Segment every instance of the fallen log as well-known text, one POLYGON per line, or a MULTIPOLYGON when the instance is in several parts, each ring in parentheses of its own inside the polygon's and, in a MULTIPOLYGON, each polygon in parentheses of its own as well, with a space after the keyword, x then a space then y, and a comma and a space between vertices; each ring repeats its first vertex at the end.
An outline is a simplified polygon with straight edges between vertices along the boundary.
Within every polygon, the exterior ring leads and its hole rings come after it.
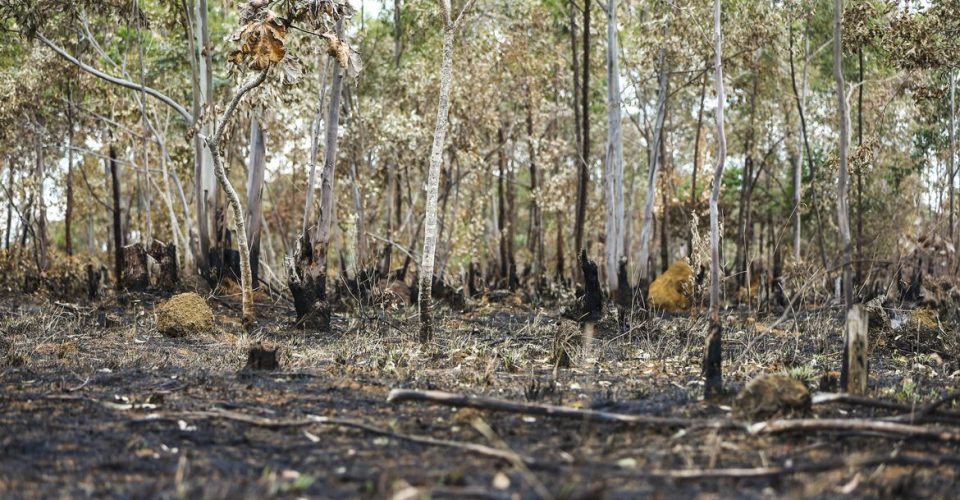
POLYGON ((813 432, 824 431, 847 432, 853 434, 861 434, 879 435, 897 438, 920 438, 950 442, 960 442, 960 432, 952 430, 886 421, 862 419, 779 419, 750 425, 747 429, 750 434, 777 434, 791 432, 813 432))

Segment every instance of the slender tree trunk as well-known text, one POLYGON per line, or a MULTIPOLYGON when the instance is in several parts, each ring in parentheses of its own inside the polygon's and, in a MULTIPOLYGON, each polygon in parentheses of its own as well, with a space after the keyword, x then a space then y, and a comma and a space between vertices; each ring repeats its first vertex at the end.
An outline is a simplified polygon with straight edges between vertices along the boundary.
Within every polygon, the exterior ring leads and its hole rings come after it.
POLYGON ((325 61, 320 64, 321 70, 319 77, 320 87, 320 97, 314 120, 311 129, 311 145, 309 157, 309 168, 306 197, 301 230, 301 234, 306 234, 309 222, 313 209, 313 204, 316 182, 316 166, 319 147, 319 140, 322 128, 323 114, 327 84, 327 74, 332 63, 332 58, 328 56, 325 61))
POLYGON ((37 142, 36 173, 38 185, 37 192, 37 231, 35 244, 36 244, 38 258, 37 260, 40 271, 45 271, 48 267, 49 262, 48 249, 47 219, 44 189, 45 169, 45 161, 43 150, 42 140, 38 137, 37 142))
POLYGON ((251 119, 247 189, 247 208, 246 212, 247 238, 250 245, 251 267, 251 278, 253 289, 259 288, 259 270, 262 214, 262 190, 264 181, 266 160, 265 137, 258 116, 254 115, 251 119))
POLYGON ((426 343, 433 338, 433 326, 431 317, 433 272, 437 238, 438 234, 437 207, 440 173, 443 156, 444 142, 448 124, 449 93, 453 77, 453 55, 456 27, 448 22, 443 31, 443 56, 440 74, 440 85, 435 133, 434 133, 426 191, 426 208, 424 241, 419 276, 418 302, 420 319, 420 341, 426 343))
POLYGON ((355 273, 359 273, 360 270, 365 268, 366 263, 365 246, 365 226, 363 200, 363 194, 361 191, 358 176, 358 161, 354 158, 351 164, 350 176, 353 187, 352 192, 354 209, 356 218, 355 225, 356 235, 355 242, 355 273))
MULTIPOLYGON (((862 250, 863 220, 863 170, 862 165, 858 165, 856 172, 857 199, 856 244, 856 258, 855 279, 856 283, 862 283, 862 278, 863 254, 862 250)), ((858 126, 857 130, 858 134, 858 147, 863 146, 863 104, 864 82, 864 65, 863 46, 858 47, 858 103, 857 116, 858 126)))
POLYGON ((544 250, 542 228, 542 217, 539 199, 539 175, 537 163, 537 149, 535 144, 532 99, 529 95, 530 90, 528 87, 528 100, 526 121, 529 171, 531 189, 529 210, 530 214, 530 237, 528 247, 533 258, 532 275, 536 288, 539 290, 543 275, 544 263, 544 250))
MULTIPOLYGON (((149 147, 148 132, 149 128, 145 101, 141 99, 137 99, 140 108, 142 128, 142 177, 143 181, 140 189, 142 208, 145 218, 145 224, 143 237, 144 247, 148 248, 153 239, 153 231, 151 203, 151 197, 148 162, 149 147)), ((140 16, 136 16, 139 74, 141 91, 145 96, 145 70, 141 20, 140 16)), ((139 10, 139 0, 135 0, 134 8, 139 10)))
POLYGON ((113 239, 114 262, 115 276, 115 285, 118 290, 122 290, 123 256, 123 248, 124 244, 121 218, 120 183, 118 173, 118 165, 115 147, 111 142, 109 149, 109 170, 111 178, 113 208, 112 213, 113 239))
POLYGON ((512 271, 515 264, 513 241, 514 236, 512 223, 513 217, 513 191, 512 178, 507 160, 506 143, 505 133, 501 125, 497 132, 498 148, 498 168, 499 172, 498 181, 498 222, 500 238, 500 276, 502 280, 502 285, 509 288, 513 286, 512 271))
MULTIPOLYGON (((698 113, 697 124, 694 145, 694 154, 692 170, 691 183, 690 208, 691 212, 695 212, 697 205, 697 177, 701 159, 701 145, 703 118, 704 105, 707 86, 707 73, 704 72, 701 88, 700 103, 698 113)), ((688 256, 692 257, 694 252, 691 233, 688 237, 688 256)))
POLYGON ((705 381, 705 397, 712 398, 719 396, 722 391, 722 327, 720 323, 720 275, 718 201, 720 195, 722 176, 726 158, 726 140, 724 126, 724 94, 722 60, 721 0, 714 0, 715 81, 716 85, 717 103, 716 117, 718 141, 718 157, 710 200, 710 239, 711 261, 710 308, 710 325, 706 342, 703 370, 705 381))
MULTIPOLYGON (((7 210, 5 232, 5 241, 4 248, 8 250, 10 249, 12 228, 12 216, 14 203, 12 191, 7 191, 8 195, 7 206, 7 210)), ((8 186, 14 186, 14 165, 12 161, 8 164, 9 176, 9 182, 8 186)))
MULTIPOLYGON (((195 265, 202 275, 207 275, 209 268, 209 237, 210 233, 204 184, 209 163, 206 162, 207 157, 200 134, 195 134, 193 142, 194 162, 194 196, 196 207, 196 217, 197 229, 196 240, 193 245, 194 249, 195 265)), ((202 115, 205 100, 201 83, 202 36, 200 32, 201 24, 197 15, 201 7, 192 1, 188 6, 185 0, 182 4, 188 32, 186 36, 191 55, 190 60, 191 71, 192 97, 191 119, 193 123, 198 123, 202 115)), ((209 134, 209 129, 203 131, 209 134)))
MULTIPOLYGON (((853 304, 853 286, 851 260, 851 240, 847 196, 847 167, 849 132, 849 121, 844 83, 842 49, 842 20, 843 4, 842 0, 834 0, 834 22, 833 59, 838 105, 839 131, 837 201, 838 224, 843 250, 843 289, 845 310, 849 311, 853 304)), ((840 386, 847 390, 848 370, 847 347, 850 339, 845 337, 840 386)), ((846 329, 848 337, 850 329, 846 329)))
POLYGON ((393 18, 394 24, 393 28, 394 46, 394 63, 396 68, 399 68, 403 49, 402 36, 402 11, 401 0, 394 0, 393 5, 393 18))
MULTIPOLYGON (((815 179, 816 175, 812 153, 809 142, 805 117, 806 69, 806 61, 804 67, 804 74, 802 92, 798 89, 793 58, 793 39, 791 26, 790 45, 790 62, 791 80, 801 126, 801 133, 811 181, 810 186, 812 208, 817 221, 817 238, 821 263, 824 269, 828 268, 823 232, 823 226, 819 209, 815 179)), ((806 46, 808 42, 805 36, 805 59, 807 51, 806 46)))
POLYGON ((607 7, 607 123, 608 131, 606 153, 605 192, 606 204, 606 249, 607 283, 610 294, 618 304, 626 304, 626 298, 619 296, 618 266, 625 253, 624 245, 623 152, 623 142, 620 85, 618 60, 619 56, 617 18, 617 0, 609 0, 607 7))
POLYGON ((72 87, 68 81, 67 88, 67 109, 68 131, 67 171, 66 176, 66 204, 64 216, 65 248, 67 255, 73 255, 73 242, 72 233, 74 202, 73 179, 73 163, 74 129, 73 98, 72 87))
MULTIPOLYGON (((199 132, 207 138, 213 133, 214 116, 210 116, 214 111, 212 64, 212 49, 208 19, 208 0, 196 0, 195 25, 195 37, 197 68, 197 76, 195 104, 197 117, 205 116, 199 132)), ((209 266, 210 244, 210 233, 218 227, 217 219, 219 210, 217 181, 213 167, 213 152, 199 140, 195 145, 195 152, 198 156, 196 176, 195 180, 198 215, 198 223, 202 256, 205 266, 209 266)), ((220 235, 215 235, 219 245, 220 235)), ((223 252, 222 248, 216 250, 223 252)))
MULTIPOLYGON (((575 0, 569 0, 569 22, 571 49, 571 63, 573 86, 573 99, 572 103, 574 114, 575 156, 577 179, 575 213, 575 225, 574 230, 575 242, 574 254, 576 254, 582 243, 582 223, 585 212, 581 213, 581 206, 585 199, 586 187, 581 185, 584 179, 584 164, 581 156, 583 149, 581 108, 580 61, 578 52, 576 14, 577 8, 575 0)), ((574 278, 578 272, 578 266, 573 265, 574 278)), ((558 279, 562 279, 562 269, 560 269, 558 279)), ((558 242, 558 249, 562 246, 562 242, 558 242)), ((562 255, 562 251, 558 251, 558 255, 562 255)))
POLYGON ((584 228, 589 189, 589 180, 590 122, 589 110, 590 94, 589 80, 590 70, 590 26, 591 0, 584 0, 583 19, 582 82, 580 88, 581 122, 579 170, 577 188, 577 194, 575 228, 575 249, 578 253, 584 247, 584 228))
POLYGON ((660 234, 661 272, 666 272, 670 264, 669 259, 669 229, 670 225, 669 202, 670 193, 667 179, 671 167, 669 159, 667 141, 669 137, 666 125, 662 134, 663 138, 660 142, 660 153, 662 168, 664 172, 663 184, 661 187, 661 195, 662 211, 660 219, 659 232, 660 234))
POLYGON ((659 86, 657 102, 658 108, 653 139, 655 143, 651 149, 646 198, 644 216, 640 239, 640 247, 638 263, 640 285, 645 291, 650 281, 650 248, 653 230, 654 216, 654 202, 656 194, 656 187, 659 165, 659 152, 666 113, 669 83, 669 75, 666 58, 666 47, 660 47, 658 59, 659 71, 659 86))
POLYGON ((239 102, 246 93, 263 83, 268 71, 264 70, 239 88, 216 125, 213 136, 205 138, 205 142, 208 149, 213 152, 213 162, 214 172, 231 206, 235 220, 241 271, 242 321, 245 328, 251 329, 255 321, 251 264, 244 213, 239 196, 227 176, 224 168, 222 155, 220 151, 222 137, 224 130, 239 102))
MULTIPOLYGON (((337 138, 339 127, 343 80, 344 76, 343 71, 339 66, 334 64, 331 88, 331 97, 325 129, 324 164, 321 179, 320 208, 320 217, 317 229, 312 239, 313 263, 307 271, 311 276, 307 283, 313 282, 312 286, 316 287, 316 298, 321 301, 326 301, 326 283, 328 271, 328 259, 330 239, 335 207, 335 185, 337 146, 337 138)), ((337 24, 336 32, 338 37, 343 37, 343 21, 339 20, 337 24)))
POLYGON ((747 286, 747 303, 750 304, 750 245, 752 237, 752 220, 750 212, 754 174, 753 170, 754 162, 753 153, 755 129, 756 98, 758 83, 757 68, 753 68, 754 75, 750 102, 749 127, 745 135, 744 152, 744 166, 742 174, 738 207, 736 251, 735 257, 736 267, 736 281, 738 289, 747 286))
POLYGON ((956 106, 955 102, 956 84, 956 72, 951 70, 950 77, 950 111, 949 134, 950 145, 949 152, 950 156, 949 161, 949 167, 950 171, 948 176, 949 182, 949 231, 950 241, 954 242, 955 200, 955 189, 956 163, 956 136, 955 127, 956 106))

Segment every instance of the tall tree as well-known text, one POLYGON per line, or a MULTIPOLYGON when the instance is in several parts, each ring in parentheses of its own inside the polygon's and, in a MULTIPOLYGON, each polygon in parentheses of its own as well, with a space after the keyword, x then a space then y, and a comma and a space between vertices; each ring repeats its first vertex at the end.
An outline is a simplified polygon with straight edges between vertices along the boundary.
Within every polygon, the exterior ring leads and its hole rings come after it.
POLYGON ((705 398, 719 397, 722 391, 722 327, 720 323, 720 277, 721 267, 719 255, 719 212, 718 205, 727 147, 724 126, 724 109, 725 99, 723 82, 721 12, 721 0, 714 0, 714 29, 715 79, 717 99, 716 114, 718 149, 717 148, 717 160, 710 200, 710 250, 711 256, 710 279, 710 323, 706 342, 703 369, 705 381, 705 398))
POLYGON ((246 230, 244 213, 239 196, 227 176, 224 168, 222 154, 220 150, 224 130, 244 95, 264 82, 268 72, 267 68, 260 71, 258 75, 250 79, 240 86, 217 123, 212 136, 204 138, 205 145, 213 153, 213 165, 215 175, 226 195, 231 207, 237 229, 236 233, 239 251, 241 276, 242 310, 242 321, 245 327, 249 329, 253 326, 255 319, 251 262, 246 230))
MULTIPOLYGON (((814 160, 808 136, 805 110, 806 82, 808 58, 808 41, 805 33, 804 37, 805 55, 803 73, 802 88, 798 89, 793 53, 793 28, 791 24, 790 33, 790 64, 791 82, 800 121, 800 130, 803 143, 803 153, 800 158, 806 157, 811 183, 810 187, 812 208, 817 222, 817 241, 821 263, 824 268, 828 267, 823 232, 823 226, 820 214, 817 191, 815 183, 816 175, 814 160)), ((797 183, 797 188, 801 187, 797 183)))
MULTIPOLYGON (((852 306, 853 300, 853 285, 851 260, 851 236, 848 209, 847 195, 849 123, 843 70, 842 34, 843 0, 834 0, 834 13, 833 66, 836 88, 838 110, 839 132, 837 197, 837 216, 843 254, 843 291, 845 310, 849 310, 852 306)), ((847 390, 848 374, 848 358, 849 330, 847 327, 845 334, 840 385, 847 390)))
POLYGON ((949 233, 950 241, 954 242, 955 200, 955 178, 957 173, 956 166, 956 131, 955 133, 956 109, 955 97, 956 89, 956 72, 951 70, 949 76, 950 109, 949 128, 949 173, 948 178, 949 188, 948 192, 949 212, 949 233))
POLYGON ((583 45, 582 54, 582 77, 579 94, 582 110, 580 118, 581 123, 580 144, 581 148, 579 154, 577 190, 576 213, 574 236, 575 244, 575 253, 579 253, 584 243, 584 228, 589 189, 590 118, 589 110, 590 96, 589 78, 590 74, 590 28, 591 0, 584 0, 583 14, 582 41, 583 45))
POLYGON ((266 152, 264 132, 259 118, 255 112, 250 119, 250 134, 248 168, 246 213, 245 214, 247 233, 247 239, 250 245, 251 269, 251 280, 253 288, 258 288, 259 278, 260 247, 262 211, 262 189, 265 175, 266 157, 266 152))
POLYGON ((647 188, 643 222, 640 238, 640 247, 638 261, 640 288, 645 289, 649 285, 651 274, 650 267, 651 253, 650 249, 653 231, 654 219, 654 203, 655 199, 662 137, 667 107, 667 101, 669 94, 669 73, 667 65, 667 57, 666 36, 669 28, 665 25, 663 30, 664 38, 664 45, 659 49, 658 58, 658 79, 657 110, 656 121, 653 134, 653 144, 650 150, 650 164, 648 170, 647 188))
POLYGON ((452 17, 450 0, 440 0, 443 23, 443 55, 440 73, 440 83, 436 124, 430 158, 430 164, 426 188, 425 231, 421 263, 419 271, 418 300, 420 323, 420 341, 425 343, 431 340, 433 335, 433 325, 431 316, 433 272, 438 231, 437 209, 441 164, 443 159, 444 141, 448 126, 449 93, 453 78, 453 54, 455 37, 463 19, 463 16, 475 0, 467 0, 455 18, 452 17))
POLYGON ((610 293, 619 302, 626 299, 619 296, 618 266, 625 253, 624 242, 623 153, 623 141, 620 84, 618 59, 619 55, 617 16, 617 0, 609 0, 607 7, 607 119, 607 132, 605 185, 606 225, 606 252, 607 282, 610 293))
MULTIPOLYGON (((294 297, 298 324, 323 329, 329 327, 329 315, 325 308, 328 258, 328 251, 334 214, 335 184, 337 148, 343 84, 346 68, 331 62, 334 69, 330 88, 331 98, 326 122, 324 152, 324 166, 321 174, 320 217, 315 230, 310 235, 302 234, 297 252, 296 267, 288 270, 290 287, 294 297)), ((336 38, 340 40, 344 33, 343 26, 344 20, 341 16, 336 23, 336 38)), ((318 140, 314 138, 311 150, 311 161, 315 161, 318 140)), ((314 133, 319 132, 319 121, 314 121, 314 133)), ((321 107, 324 99, 323 89, 320 97, 321 107)), ((312 193, 307 193, 308 204, 312 198, 312 193)))

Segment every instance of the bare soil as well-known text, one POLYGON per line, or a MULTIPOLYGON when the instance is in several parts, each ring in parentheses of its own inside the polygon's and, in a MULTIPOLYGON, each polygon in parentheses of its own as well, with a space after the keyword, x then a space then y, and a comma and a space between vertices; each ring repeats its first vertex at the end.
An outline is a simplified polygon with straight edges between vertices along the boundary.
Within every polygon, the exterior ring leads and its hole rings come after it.
MULTIPOLYGON (((156 332, 154 307, 163 299, 145 295, 88 304, 71 304, 24 296, 0 298, 0 498, 110 497, 260 498, 264 497, 535 498, 547 495, 559 498, 797 497, 951 497, 960 491, 960 444, 830 432, 754 436, 741 429, 674 429, 585 422, 410 403, 391 405, 385 400, 391 388, 420 388, 637 414, 728 419, 733 396, 749 379, 765 373, 789 373, 816 388, 826 373, 839 367, 840 330, 832 308, 808 310, 771 330, 746 311, 729 316, 724 337, 725 402, 701 401, 700 363, 705 323, 680 316, 637 321, 623 334, 615 325, 601 325, 592 344, 571 354, 572 368, 555 368, 554 344, 561 317, 556 309, 475 302, 468 312, 443 314, 434 345, 419 346, 413 309, 373 305, 336 313, 331 334, 291 330, 292 306, 280 299, 258 303, 259 327, 251 334, 242 333, 235 299, 207 299, 217 315, 216 333, 171 339, 156 332), (352 419, 393 433, 488 445, 535 458, 536 465, 525 466, 455 448, 427 445, 338 425, 266 425, 210 416, 210 412, 232 412, 276 422, 313 416, 352 419), (895 455, 944 460, 940 463, 836 467, 820 472, 802 472, 805 468, 845 458, 895 455), (280 371, 243 371, 249 347, 262 340, 280 349, 280 371), (717 478, 735 468, 769 471, 750 478, 717 478), (677 471, 727 470, 678 479, 677 471), (479 432, 485 422, 496 436, 479 432)), ((956 325, 940 325, 940 331, 875 329, 870 396, 920 407, 957 387, 956 325)), ((856 406, 818 405, 811 412, 817 417, 882 417, 897 412, 856 406)))

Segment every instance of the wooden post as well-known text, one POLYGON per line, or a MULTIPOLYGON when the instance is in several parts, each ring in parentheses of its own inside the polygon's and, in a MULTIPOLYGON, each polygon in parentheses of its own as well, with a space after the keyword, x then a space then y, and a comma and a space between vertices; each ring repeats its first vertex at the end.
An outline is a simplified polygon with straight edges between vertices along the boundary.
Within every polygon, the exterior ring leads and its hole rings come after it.
POLYGON ((854 394, 864 394, 867 388, 868 376, 868 311, 861 305, 857 304, 852 306, 848 312, 846 322, 846 345, 845 349, 847 376, 840 376, 848 382, 844 388, 847 392, 854 394))

